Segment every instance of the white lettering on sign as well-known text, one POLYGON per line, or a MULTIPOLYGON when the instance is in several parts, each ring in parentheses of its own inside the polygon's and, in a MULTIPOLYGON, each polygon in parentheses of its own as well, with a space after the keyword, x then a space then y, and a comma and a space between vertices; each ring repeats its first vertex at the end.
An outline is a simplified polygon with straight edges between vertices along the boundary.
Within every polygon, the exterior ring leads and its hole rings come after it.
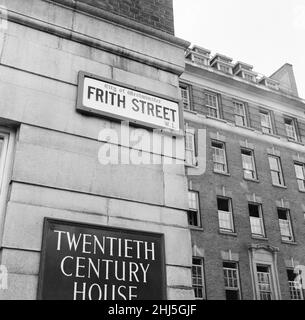
POLYGON ((97 111, 109 116, 115 117, 146 125, 150 127, 174 130, 175 131, 179 131, 180 127, 179 106, 178 102, 176 102, 126 88, 88 77, 84 77, 82 103, 84 108, 97 111))

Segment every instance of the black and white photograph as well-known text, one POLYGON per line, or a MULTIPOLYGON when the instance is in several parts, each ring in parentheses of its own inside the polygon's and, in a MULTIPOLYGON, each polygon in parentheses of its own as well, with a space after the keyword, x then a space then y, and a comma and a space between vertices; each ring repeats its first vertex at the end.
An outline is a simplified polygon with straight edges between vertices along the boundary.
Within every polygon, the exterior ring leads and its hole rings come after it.
POLYGON ((202 319, 204 306, 213 301, 239 300, 260 302, 274 300, 305 300, 305 4, 303 0, 0 0, 0 301, 99 301, 105 319, 202 319))

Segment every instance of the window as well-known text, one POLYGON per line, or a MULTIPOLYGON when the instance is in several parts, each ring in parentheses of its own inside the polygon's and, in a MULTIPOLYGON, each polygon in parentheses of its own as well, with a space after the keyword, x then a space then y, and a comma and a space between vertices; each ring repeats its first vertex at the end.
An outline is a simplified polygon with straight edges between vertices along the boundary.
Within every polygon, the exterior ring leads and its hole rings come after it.
POLYGON ((260 116, 261 122, 262 132, 266 134, 271 134, 273 133, 271 119, 270 113, 266 111, 262 111, 260 112, 260 116))
POLYGON ((196 160, 195 151, 195 130, 192 128, 186 127, 185 134, 185 161, 187 165, 195 166, 197 162, 196 160))
POLYGON ((235 121, 236 125, 242 126, 246 126, 247 124, 246 120, 245 105, 243 103, 233 102, 235 115, 235 121))
POLYGON ((265 237, 264 223, 263 219, 262 208, 261 204, 249 203, 248 206, 250 219, 251 231, 252 235, 261 237, 265 237))
POLYGON ((288 138, 295 141, 297 140, 296 128, 295 124, 295 120, 290 118, 285 118, 284 120, 285 124, 286 132, 288 138))
POLYGON ((279 222, 281 237, 282 240, 285 241, 293 242, 294 240, 293 232, 292 227, 290 213, 291 212, 287 209, 283 208, 279 208, 277 209, 279 222))
POLYGON ((192 261, 192 286, 194 290, 195 295, 195 299, 201 300, 206 298, 205 295, 205 285, 204 272, 204 268, 203 259, 197 258, 193 258, 192 261))
POLYGON ((212 141, 213 156, 214 168, 214 172, 222 173, 226 173, 228 172, 226 156, 225 145, 223 142, 212 141))
POLYGON ((203 57, 193 54, 193 62, 198 65, 205 66, 207 66, 209 64, 209 60, 205 57, 203 57))
POLYGON ((246 73, 244 71, 244 79, 247 79, 245 80, 255 82, 255 78, 252 74, 246 73))
POLYGON ((200 213, 199 204, 199 193, 194 191, 189 191, 188 194, 189 207, 188 214, 188 221, 190 226, 200 227, 201 225, 200 213))
POLYGON ((186 86, 182 86, 181 84, 180 89, 181 95, 184 109, 186 109, 190 110, 190 101, 189 88, 186 86))
POLYGON ((302 283, 296 281, 296 277, 297 275, 295 274, 293 269, 287 269, 288 282, 291 300, 303 300, 304 298, 303 299, 302 283))
POLYGON ((294 163, 296 175, 298 186, 300 191, 305 191, 305 164, 300 164, 294 163))
POLYGON ((219 118, 219 109, 217 95, 215 94, 209 93, 205 93, 206 105, 208 109, 208 114, 210 117, 219 118))
POLYGON ((252 150, 247 149, 243 149, 241 150, 242 158, 242 162, 244 177, 246 179, 250 179, 254 180, 257 179, 256 169, 254 155, 254 151, 252 150))
POLYGON ((232 74, 232 68, 223 64, 219 64, 221 63, 217 64, 219 65, 219 70, 225 73, 232 74))
POLYGON ((272 300, 273 298, 272 281, 271 277, 270 266, 264 265, 258 265, 256 266, 257 272, 257 282, 259 295, 259 299, 262 300, 272 300))
POLYGON ((225 289, 226 300, 239 300, 241 299, 240 292, 240 284, 239 277, 238 264, 234 262, 223 262, 224 281, 225 289))
POLYGON ((217 197, 218 217, 219 221, 219 225, 220 231, 228 232, 233 233, 234 231, 234 227, 233 216, 231 199, 227 198, 219 197, 217 197))
POLYGON ((277 186, 283 186, 285 185, 283 176, 282 169, 281 165, 280 158, 276 156, 268 156, 270 168, 271 171, 272 183, 277 186))

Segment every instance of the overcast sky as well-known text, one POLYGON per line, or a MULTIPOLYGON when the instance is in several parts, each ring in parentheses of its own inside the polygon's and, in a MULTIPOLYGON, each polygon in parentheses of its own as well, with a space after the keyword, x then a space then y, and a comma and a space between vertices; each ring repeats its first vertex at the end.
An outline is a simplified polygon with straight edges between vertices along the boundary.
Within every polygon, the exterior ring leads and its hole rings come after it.
POLYGON ((236 61, 241 61, 253 65, 256 72, 269 76, 286 62, 293 64, 299 95, 305 100, 305 0, 187 0, 173 0, 174 6, 176 36, 208 49, 214 53, 218 52, 231 57, 236 61))

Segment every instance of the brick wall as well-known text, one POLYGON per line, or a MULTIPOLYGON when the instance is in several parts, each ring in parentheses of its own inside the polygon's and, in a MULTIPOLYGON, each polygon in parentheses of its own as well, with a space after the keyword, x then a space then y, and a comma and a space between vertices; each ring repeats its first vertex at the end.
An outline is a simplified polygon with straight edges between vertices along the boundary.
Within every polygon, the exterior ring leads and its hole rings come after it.
POLYGON ((172 0, 78 0, 78 2, 82 2, 90 5, 104 10, 130 19, 151 27, 165 32, 170 34, 174 34, 173 4, 172 0))
MULTIPOLYGON (((303 210, 305 203, 305 194, 298 190, 293 161, 293 157, 297 154, 288 149, 276 146, 275 147, 280 154, 286 188, 280 188, 272 185, 268 157, 268 148, 273 147, 269 143, 247 138, 248 143, 254 145, 255 158, 258 177, 258 182, 247 181, 243 177, 240 142, 246 138, 238 134, 194 123, 188 121, 189 125, 197 129, 202 128, 207 129, 207 165, 206 172, 201 176, 193 176, 189 177, 192 182, 192 189, 200 192, 200 200, 202 224, 202 230, 192 230, 192 243, 198 247, 204 249, 205 255, 205 271, 207 296, 208 300, 217 299, 225 299, 224 283, 222 269, 222 262, 221 251, 231 250, 239 255, 239 261, 241 288, 243 299, 253 299, 253 294, 248 251, 248 246, 253 243, 268 244, 279 248, 278 261, 278 272, 282 299, 289 299, 289 294, 285 262, 293 257, 301 263, 305 265, 304 251, 305 239, 303 210), (226 235, 219 232, 216 197, 223 186, 231 194, 233 210, 236 235, 226 235), (247 195, 254 194, 262 199, 262 206, 267 239, 261 240, 252 237, 250 226, 247 195), (284 199, 289 202, 292 222, 296 243, 288 244, 281 241, 279 225, 276 208, 276 200, 284 199), (215 174, 213 170, 213 160, 210 133, 218 133, 225 138, 229 175, 215 174)), ((300 154, 303 158, 305 154, 300 154)))

